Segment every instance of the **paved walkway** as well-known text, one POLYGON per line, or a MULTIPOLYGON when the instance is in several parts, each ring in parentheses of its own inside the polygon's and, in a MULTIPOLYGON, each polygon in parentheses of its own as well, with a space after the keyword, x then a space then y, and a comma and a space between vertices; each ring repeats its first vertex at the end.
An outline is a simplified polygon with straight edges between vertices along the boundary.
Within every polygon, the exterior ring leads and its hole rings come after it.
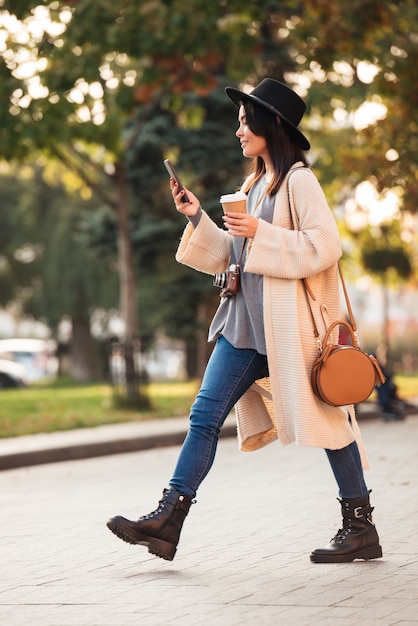
POLYGON ((170 563, 150 556, 144 547, 126 545, 109 532, 104 523, 113 513, 135 517, 153 510, 175 462, 178 446, 12 469, 0 472, 0 503, 3 529, 0 539, 0 625, 15 626, 159 626, 164 624, 187 626, 239 626, 244 625, 323 626, 389 626, 418 624, 418 545, 416 539, 418 488, 418 418, 412 415, 402 422, 364 421, 361 425, 371 464, 367 479, 372 491, 376 522, 384 551, 384 559, 348 564, 310 564, 309 551, 327 542, 339 526, 340 518, 335 485, 323 452, 313 448, 282 447, 277 443, 255 453, 240 454, 235 438, 224 438, 220 443, 215 466, 201 488, 184 527, 176 559, 170 563))

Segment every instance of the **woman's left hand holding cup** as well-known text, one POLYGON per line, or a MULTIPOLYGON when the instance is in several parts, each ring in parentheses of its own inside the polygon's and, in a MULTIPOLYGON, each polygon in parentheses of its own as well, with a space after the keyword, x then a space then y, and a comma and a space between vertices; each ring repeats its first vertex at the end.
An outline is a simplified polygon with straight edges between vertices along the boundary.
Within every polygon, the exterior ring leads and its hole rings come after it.
POLYGON ((231 235, 237 237, 250 238, 254 237, 258 227, 258 219, 253 216, 246 213, 227 212, 222 217, 225 227, 231 235))

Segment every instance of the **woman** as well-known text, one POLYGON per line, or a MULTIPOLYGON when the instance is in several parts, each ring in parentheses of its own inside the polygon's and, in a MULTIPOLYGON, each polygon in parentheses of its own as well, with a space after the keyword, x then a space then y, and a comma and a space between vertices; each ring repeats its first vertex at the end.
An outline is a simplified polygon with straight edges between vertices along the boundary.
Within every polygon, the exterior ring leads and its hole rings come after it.
POLYGON ((202 209, 199 201, 187 188, 188 202, 184 202, 174 181, 170 181, 175 207, 189 219, 176 255, 178 261, 207 274, 222 273, 243 254, 239 292, 234 297, 222 299, 209 330, 209 340, 216 342, 199 391, 190 413, 190 426, 171 479, 156 510, 134 522, 117 515, 108 522, 109 529, 126 542, 148 546, 149 552, 167 560, 174 558, 182 526, 199 487, 213 464, 220 429, 235 404, 240 446, 243 451, 255 450, 277 439, 284 445, 291 443, 321 447, 325 450, 338 485, 343 519, 342 527, 326 547, 314 550, 311 555, 312 562, 347 562, 381 557, 382 553, 374 523, 358 445, 361 441, 353 410, 351 422, 345 410, 329 406, 316 398, 310 384, 310 371, 318 351, 302 279, 307 277, 314 298, 311 303, 317 325, 324 336, 327 325, 339 318, 339 293, 337 263, 341 255, 341 245, 336 225, 317 179, 309 168, 303 152, 311 147, 298 127, 306 107, 300 97, 285 85, 266 78, 250 94, 228 87, 225 91, 238 108, 238 136, 244 156, 253 160, 253 170, 242 187, 247 194, 247 213, 228 212, 223 216, 225 229, 218 228, 202 209))

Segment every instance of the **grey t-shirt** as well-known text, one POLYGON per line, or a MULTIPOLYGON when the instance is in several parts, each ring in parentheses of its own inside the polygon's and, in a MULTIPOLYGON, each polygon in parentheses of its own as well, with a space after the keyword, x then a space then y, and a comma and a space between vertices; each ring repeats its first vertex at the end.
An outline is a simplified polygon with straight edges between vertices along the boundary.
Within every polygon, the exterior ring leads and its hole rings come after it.
MULTIPOLYGON (((263 318, 263 275, 246 272, 242 270, 245 264, 246 251, 248 244, 248 239, 241 262, 240 285, 238 294, 231 298, 222 298, 209 329, 208 341, 216 341, 221 334, 236 348, 252 348, 261 354, 266 354, 266 347, 263 318)), ((267 184, 263 176, 250 190, 247 197, 247 211, 268 222, 272 223, 274 208, 274 197, 270 197, 264 194, 267 184)), ((241 253, 243 242, 242 238, 234 237, 231 255, 231 263, 236 263, 241 253)))

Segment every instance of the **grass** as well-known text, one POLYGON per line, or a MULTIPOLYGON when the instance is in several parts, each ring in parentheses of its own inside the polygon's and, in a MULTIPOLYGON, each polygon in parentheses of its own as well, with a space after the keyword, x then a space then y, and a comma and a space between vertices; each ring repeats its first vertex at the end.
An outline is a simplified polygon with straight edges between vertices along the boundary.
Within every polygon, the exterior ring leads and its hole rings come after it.
POLYGON ((92 427, 104 424, 127 422, 147 419, 171 417, 187 415, 191 404, 197 391, 198 382, 153 383, 147 386, 147 394, 151 402, 151 409, 138 410, 119 407, 110 386, 104 383, 87 385, 83 385, 60 380, 50 385, 34 386, 22 389, 5 389, 0 392, 0 437, 10 437, 43 432, 50 432, 85 427, 92 427))
MULTIPOLYGON (((86 427, 92 427, 104 424, 128 422, 149 419, 159 419, 187 415, 198 388, 198 381, 161 383, 153 383, 147 386, 146 390, 151 403, 151 408, 146 410, 137 410, 118 407, 110 385, 102 383, 98 384, 82 385, 66 380, 60 380, 50 385, 29 387, 24 389, 0 390, 0 438, 86 427)), ((416 375, 396 375, 395 379, 400 397, 404 399, 418 398, 418 374, 416 375)))
POLYGON ((394 379, 398 387, 398 395, 403 399, 407 400, 411 398, 418 398, 418 374, 412 374, 410 375, 395 375, 394 379))

